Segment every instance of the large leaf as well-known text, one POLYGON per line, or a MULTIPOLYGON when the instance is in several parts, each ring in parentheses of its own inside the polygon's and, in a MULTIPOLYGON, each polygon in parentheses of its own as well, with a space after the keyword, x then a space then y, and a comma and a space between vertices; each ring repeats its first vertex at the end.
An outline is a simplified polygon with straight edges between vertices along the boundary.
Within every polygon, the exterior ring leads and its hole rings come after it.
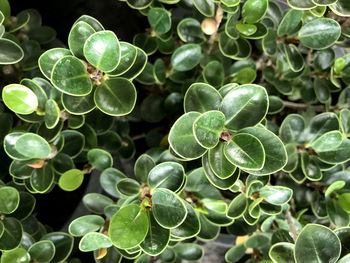
POLYGON ((246 23, 250 23, 252 24, 257 22, 261 20, 265 15, 267 11, 268 7, 268 0, 250 0, 246 1, 242 8, 242 13, 243 21, 246 23))
POLYGON ((17 44, 9 39, 1 38, 0 41, 0 65, 13 64, 17 63, 17 62, 21 61, 24 56, 24 53, 21 47, 17 44))
POLYGON ((164 162, 160 164, 159 164, 152 169, 149 173, 148 178, 148 185, 153 188, 165 188, 175 192, 180 189, 184 181, 185 177, 185 172, 182 165, 174 162, 164 162))
POLYGON ((55 48, 46 51, 40 56, 38 61, 39 67, 41 71, 46 78, 51 79, 52 70, 54 66, 57 62, 58 61, 65 56, 70 55, 72 55, 71 54, 70 50, 63 48, 55 48))
POLYGON ((227 159, 232 163, 240 168, 254 170, 259 170, 264 167, 265 159, 265 153, 264 148, 261 142, 255 136, 248 134, 244 133, 240 133, 234 136, 233 136, 231 140, 226 144, 224 149, 224 153, 227 159))
POLYGON ((92 81, 91 81, 86 68, 83 62, 77 58, 73 56, 67 55, 58 60, 53 67, 51 74, 51 80, 53 85, 60 91, 69 95, 78 96, 85 96, 89 94, 92 90, 92 81))
POLYGON ((40 239, 43 240, 47 240, 52 241, 56 249, 55 255, 51 262, 56 263, 61 262, 67 259, 69 256, 73 248, 74 241, 73 237, 66 233, 60 232, 52 232, 45 235, 40 239))
POLYGON ((231 163, 226 157, 224 148, 226 144, 223 142, 219 142, 215 148, 209 149, 208 154, 209 162, 211 169, 216 176, 223 179, 230 177, 235 171, 236 170, 236 166, 231 163))
POLYGON ((69 226, 69 233, 74 236, 82 236, 90 232, 93 232, 98 230, 104 225, 105 221, 101 216, 95 215, 85 215, 87 216, 82 216, 72 221, 69 226))
POLYGON ((230 130, 238 130, 246 127, 253 126, 259 123, 265 116, 268 110, 268 96, 266 90, 262 86, 250 84, 246 84, 238 87, 232 90, 223 98, 220 110, 223 112, 226 118, 225 126, 230 130))
POLYGON ((187 71, 192 69, 199 64, 200 60, 201 51, 201 47, 197 44, 186 44, 175 50, 171 57, 171 64, 174 68, 175 70, 182 71, 187 71))
POLYGON ((341 29, 339 24, 335 20, 328 18, 320 18, 312 21, 304 25, 299 31, 298 35, 302 44, 307 47, 313 49, 325 49, 333 45, 338 39, 341 33, 341 29))
POLYGON ((187 214, 186 218, 183 223, 179 226, 175 228, 171 229, 171 235, 180 238, 189 238, 194 236, 198 234, 200 230, 200 222, 196 213, 193 207, 187 202, 185 202, 185 205, 187 210, 187 214))
POLYGON ((171 28, 171 19, 170 15, 172 15, 164 8, 151 8, 148 12, 147 16, 149 22, 151 26, 156 32, 159 36, 160 35, 167 33, 171 28))
POLYGON ((122 116, 127 114, 131 112, 135 105, 136 101, 136 90, 132 82, 124 78, 113 78, 115 79, 110 79, 104 82, 96 88, 94 95, 94 100, 98 108, 103 112, 109 115, 116 116, 122 116))
POLYGON ((25 86, 18 84, 12 84, 5 86, 2 91, 2 97, 3 101, 7 107, 16 113, 23 114, 27 115, 33 113, 36 109, 37 111, 38 103, 38 99, 34 92, 30 89, 25 86))
POLYGON ((285 187, 281 186, 265 186, 259 190, 260 196, 267 202, 271 204, 278 205, 282 205, 286 203, 292 198, 293 192, 290 188, 285 187))
POLYGON ((269 131, 263 128, 253 127, 249 127, 251 128, 246 128, 241 131, 250 134, 254 136, 262 143, 265 153, 265 162, 263 168, 260 170, 248 170, 252 174, 261 175, 265 175, 273 173, 281 169, 286 165, 287 161, 287 155, 286 150, 282 142, 276 135, 269 131))
POLYGON ((120 59, 121 55, 121 51, 119 41, 116 35, 111 31, 99 31, 89 36, 89 38, 85 42, 83 52, 84 50, 84 55, 88 62, 95 67, 104 72, 112 71, 118 66, 120 59))
POLYGON ((269 251, 269 255, 273 262, 276 263, 293 263, 295 262, 294 257, 294 244, 285 242, 280 242, 278 243, 277 243, 272 246, 271 247, 269 251))
POLYGON ((299 234, 296 241, 294 253, 296 262, 298 263, 305 262, 323 262, 332 263, 336 262, 340 255, 341 249, 341 245, 339 239, 335 233, 328 228, 321 225, 313 224, 307 224, 302 230, 299 234))
POLYGON ((31 259, 31 257, 28 253, 24 248, 17 248, 15 249, 10 251, 6 251, 2 254, 1 261, 1 262, 8 263, 29 263, 31 259))
POLYGON ((32 260, 34 260, 38 262, 50 262, 53 258, 54 257, 56 248, 55 247, 53 242, 48 240, 43 240, 35 243, 29 247, 28 252, 30 255, 32 260))
POLYGON ((5 214, 9 214, 15 211, 19 205, 20 200, 20 196, 18 191, 16 188, 8 186, 3 186, 1 187, 0 188, 0 201, 1 199, 0 206, 0 212, 5 214))
POLYGON ((16 151, 25 156, 32 158, 41 158, 43 159, 48 157, 51 151, 50 145, 40 136, 36 134, 32 133, 26 133, 22 135, 17 139, 15 146, 16 151))
POLYGON ((151 156, 150 156, 146 154, 142 154, 135 162, 134 169, 134 173, 137 180, 142 183, 146 183, 148 178, 148 175, 149 173, 156 164, 155 163, 151 156))
POLYGON ((83 21, 79 21, 73 25, 70 31, 68 38, 68 45, 71 51, 76 57, 83 58, 84 56, 83 50, 85 41, 89 38, 89 36, 96 32, 92 26, 91 26, 87 23, 83 21))
POLYGON ((148 254, 154 256, 158 255, 164 251, 164 250, 167 246, 170 239, 170 230, 166 229, 159 225, 157 221, 155 219, 152 212, 148 212, 149 222, 149 229, 147 235, 144 240, 140 245, 143 251, 144 251, 148 254))
POLYGON ((120 209, 111 219, 108 232, 111 240, 114 245, 119 248, 123 249, 127 249, 132 248, 140 244, 145 238, 147 234, 149 226, 149 220, 146 212, 139 206, 135 204, 130 204, 120 209))
POLYGON ((92 149, 88 151, 87 158, 90 164, 92 164, 95 169, 102 171, 108 168, 112 167, 113 163, 113 159, 110 153, 104 150, 100 149, 92 149))
POLYGON ((209 84, 201 83, 195 83, 190 86, 186 92, 184 99, 184 108, 185 112, 195 111, 203 113, 207 111, 214 110, 218 110, 220 105, 221 100, 221 96, 218 91, 209 84))
POLYGON ((195 137, 198 142, 202 147, 207 148, 212 148, 216 146, 219 142, 220 136, 224 128, 225 118, 224 114, 219 111, 210 111, 203 114, 196 119, 193 125, 193 129, 195 137))
POLYGON ((169 190, 160 188, 159 188, 154 191, 152 198, 152 211, 154 216, 156 220, 162 227, 167 228, 173 228, 177 227, 182 224, 185 219, 187 214, 187 210, 183 201, 179 197, 169 190))
POLYGON ((171 129, 169 135, 169 143, 171 147, 176 153, 184 158, 194 159, 198 158, 203 155, 207 150, 201 146, 196 140, 193 131, 193 124, 196 119, 201 115, 197 112, 188 112, 179 118, 175 123, 171 129))
POLYGON ((23 230, 22 224, 17 219, 10 217, 8 217, 3 220, 2 219, 3 226, 6 231, 3 231, 3 233, 0 238, 0 249, 3 250, 11 250, 19 246, 20 243, 22 238, 23 230))
POLYGON ((84 172, 78 169, 70 169, 61 175, 59 179, 58 184, 60 188, 66 191, 73 191, 80 187, 84 179, 84 172))
POLYGON ((93 251, 97 250, 101 248, 107 248, 112 246, 112 244, 108 236, 102 233, 90 232, 83 236, 79 243, 79 247, 80 251, 86 252, 93 251))

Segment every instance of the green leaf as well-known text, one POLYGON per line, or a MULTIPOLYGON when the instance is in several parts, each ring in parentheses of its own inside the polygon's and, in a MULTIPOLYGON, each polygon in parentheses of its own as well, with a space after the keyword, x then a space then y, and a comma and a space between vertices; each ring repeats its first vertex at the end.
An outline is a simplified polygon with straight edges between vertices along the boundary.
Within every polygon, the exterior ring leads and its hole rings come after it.
POLYGON ((195 83, 190 86, 186 92, 184 99, 184 108, 185 112, 195 111, 203 113, 212 110, 218 110, 221 101, 221 97, 218 91, 210 85, 203 83, 195 83))
POLYGON ((185 44, 175 50, 171 57, 171 64, 174 68, 175 70, 182 71, 187 71, 192 69, 198 65, 200 61, 201 49, 201 47, 197 44, 185 44))
MULTIPOLYGON (((341 257, 348 254, 349 256, 350 246, 349 248, 350 228, 348 227, 342 227, 340 228, 334 230, 334 231, 336 235, 337 235, 340 240, 342 248, 341 249, 341 257)), ((347 261, 342 261, 342 263, 344 263, 347 261)), ((339 260, 338 262, 340 262, 339 260)))
POLYGON ((225 118, 224 114, 219 111, 208 111, 198 117, 195 121, 193 125, 193 132, 197 141, 202 147, 207 148, 213 148, 219 143, 220 135, 224 128, 225 118))
POLYGON ((113 159, 110 153, 101 149, 92 149, 88 151, 87 158, 90 164, 92 164, 95 169, 102 171, 110 167, 112 167, 113 163, 113 159))
POLYGON ((293 263, 295 262, 294 255, 294 244, 285 242, 278 242, 280 243, 273 244, 270 249, 269 252, 269 256, 272 260, 275 263, 293 263))
POLYGON ((85 41, 94 33, 96 32, 92 26, 87 23, 83 21, 79 21, 73 25, 69 33, 68 40, 68 44, 69 48, 73 55, 79 58, 84 58, 84 55, 83 50, 85 41))
POLYGON ((204 254, 204 250, 203 249, 200 245, 192 243, 182 243, 175 246, 174 249, 178 257, 184 260, 194 261, 196 260, 200 260, 204 254))
POLYGON ((56 263, 64 261, 68 258, 73 248, 74 240, 75 239, 66 233, 60 232, 52 232, 45 235, 41 238, 41 240, 45 240, 52 241, 55 247, 55 255, 51 262, 56 263))
POLYGON ((40 56, 38 61, 39 67, 44 76, 48 79, 51 80, 51 75, 55 64, 62 58, 71 54, 70 50, 63 48, 53 48, 55 49, 50 49, 45 52, 40 56))
POLYGON ((25 86, 18 84, 11 84, 6 86, 5 86, 2 91, 2 97, 3 101, 7 107, 16 113, 23 114, 27 115, 32 113, 37 109, 38 105, 38 99, 34 92, 30 89, 25 86))
POLYGON ((284 51, 287 61, 288 65, 289 65, 291 70, 295 72, 299 72, 299 71, 303 70, 304 66, 305 66, 304 61, 304 59, 297 47, 293 44, 289 44, 287 45, 283 45, 284 51))
POLYGON ((321 49, 325 49, 333 45, 338 39, 341 33, 341 29, 339 24, 335 20, 328 18, 320 18, 312 21, 304 25, 300 30, 298 34, 300 40, 303 45, 309 48, 318 50, 321 49))
POLYGON ((132 248, 140 244, 145 238, 147 234, 149 225, 149 220, 146 212, 137 205, 135 204, 131 204, 120 209, 111 219, 108 232, 112 243, 117 247, 123 249, 127 249, 132 248))
POLYGON ((210 166, 210 164, 208 158, 208 154, 204 154, 202 158, 202 165, 204 169, 205 173, 206 176, 210 183, 216 187, 223 190, 226 190, 230 188, 235 184, 239 177, 240 173, 240 169, 236 169, 234 173, 229 177, 225 179, 222 179, 215 175, 210 166))
POLYGON ((38 158, 43 159, 48 157, 51 151, 50 145, 47 142, 47 141, 40 136, 36 134, 32 133, 25 133, 18 138, 15 144, 15 149, 21 154, 28 157, 33 158, 38 158))
POLYGON ((16 188, 8 186, 3 186, 1 187, 0 188, 0 201, 1 199, 0 206, 0 212, 5 214, 9 214, 14 212, 18 207, 20 201, 20 197, 19 193, 16 188))
POLYGON ((312 0, 316 5, 321 6, 327 6, 335 3, 339 0, 312 0))
POLYGON ((297 263, 302 262, 336 262, 340 255, 341 249, 341 245, 339 239, 335 233, 328 228, 321 225, 313 224, 307 224, 302 230, 299 234, 296 241, 294 253, 295 259, 297 263), (314 244, 311 246, 308 244, 314 244))
POLYGON ((16 219, 12 217, 8 217, 1 221, 2 222, 6 231, 4 231, 0 238, 0 249, 3 250, 8 251, 6 250, 11 250, 19 246, 21 242, 23 232, 23 228, 21 222, 16 219))
POLYGON ((332 11, 338 15, 342 16, 346 16, 349 17, 350 15, 350 10, 349 3, 345 0, 338 0, 336 3, 329 6, 332 11))
POLYGON ((24 248, 16 248, 16 249, 9 251, 5 251, 2 255, 1 259, 1 263, 29 263, 31 259, 31 257, 28 253, 24 248))
POLYGON ((346 109, 342 109, 340 112, 340 119, 341 129, 343 133, 346 137, 349 137, 350 133, 350 110, 346 109))
POLYGON ((330 99, 330 88, 328 87, 332 86, 331 82, 329 80, 321 78, 315 78, 314 83, 314 89, 316 96, 319 101, 323 103, 327 103, 330 99))
POLYGON ((193 131, 193 124, 196 119, 201 115, 197 112, 188 112, 180 117, 175 123, 172 127, 169 134, 169 143, 171 147, 176 153, 184 158, 195 159, 201 157, 206 151, 206 149, 199 145, 195 138, 193 131))
POLYGON ((64 145, 62 151, 62 153, 64 153, 68 155, 73 158, 77 157, 82 151, 85 145, 85 136, 81 133, 77 131, 73 130, 65 130, 61 132, 61 134, 64 139, 64 145))
POLYGON ((188 238, 196 236, 199 233, 201 225, 197 215, 194 209, 189 203, 185 202, 185 204, 187 211, 187 215, 183 223, 179 226, 175 228, 171 229, 171 234, 173 237, 184 238, 188 238))
POLYGON ((293 194, 292 190, 286 187, 278 186, 265 186, 259 190, 260 196, 267 202, 271 204, 278 205, 282 205, 288 202, 291 198, 293 194))
POLYGON ((157 188, 154 192, 152 196, 152 211, 154 216, 156 220, 162 227, 167 228, 173 228, 177 227, 183 223, 187 215, 187 210, 183 201, 179 197, 169 190, 160 188, 157 188))
POLYGON ((104 28, 98 20, 90 16, 86 15, 81 15, 83 16, 80 16, 74 24, 75 24, 81 21, 88 23, 95 31, 100 31, 104 30, 104 28))
MULTIPOLYGON (((348 213, 350 213, 350 193, 345 193, 340 195, 339 194, 338 201, 338 202, 342 209, 346 211, 348 213)), ((343 182, 345 181, 336 181, 338 182, 334 182, 332 185, 335 183, 343 182)), ((343 185, 344 187, 344 184, 343 185)))
POLYGON ((256 71, 253 69, 249 67, 248 67, 241 69, 237 74, 235 78, 238 83, 243 84, 248 84, 253 83, 256 77, 256 71))
POLYGON ((69 95, 76 96, 85 96, 89 94, 92 90, 92 83, 88 74, 85 66, 83 62, 77 58, 73 56, 68 55, 63 57, 57 61, 52 70, 51 76, 52 84, 60 91, 69 95))
POLYGON ((216 147, 209 149, 208 154, 208 156, 210 167, 213 173, 218 177, 222 179, 225 179, 229 177, 235 172, 236 168, 236 166, 231 163, 226 157, 224 153, 224 148, 226 144, 223 142, 219 142, 216 146, 216 147))
POLYGON ((215 12, 215 4, 213 1, 209 0, 193 0, 193 3, 194 5, 201 14, 207 17, 213 17, 215 12))
POLYGON ((248 203, 244 193, 241 193, 234 198, 229 205, 228 209, 227 210, 227 216, 231 218, 238 218, 242 216, 246 210, 248 206, 248 203))
POLYGON ((154 63, 153 71, 153 75, 157 83, 159 83, 164 84, 166 80, 166 66, 164 60, 160 58, 158 58, 154 63))
POLYGON ((238 87, 232 90, 223 98, 220 109, 224 114, 226 118, 225 126, 230 130, 237 130, 241 129, 245 127, 253 126, 257 124, 262 121, 266 114, 268 110, 268 96, 266 90, 261 86, 251 84, 247 84, 238 87), (250 113, 255 112, 255 115, 250 113))
POLYGON ((244 245, 245 244, 238 244, 229 249, 225 254, 225 258, 226 262, 232 263, 239 262, 242 257, 244 256, 247 249, 244 245))
POLYGON ((189 18, 185 18, 178 23, 177 28, 177 32, 180 39, 184 42, 190 42, 199 44, 203 42, 205 39, 205 37, 201 28, 201 25, 199 21, 194 18, 188 17, 189 18))
POLYGON ((166 248, 169 242, 170 238, 170 230, 164 228, 158 224, 153 215, 152 211, 147 212, 149 219, 149 229, 147 234, 145 238, 141 244, 140 245, 141 249, 146 253, 152 256, 154 256, 158 255, 163 252, 166 248))
POLYGON ((134 167, 134 173, 137 180, 142 183, 146 183, 148 178, 148 175, 149 173, 156 164, 155 163, 151 156, 150 156, 146 154, 142 154, 136 161, 134 167))
POLYGON ((37 242, 33 244, 29 247, 28 252, 30 255, 31 259, 36 261, 40 263, 41 262, 50 262, 53 258, 55 254, 56 249, 53 242, 48 240, 43 240, 37 242))
POLYGON ((134 107, 136 102, 136 91, 135 87, 132 82, 124 78, 116 78, 112 79, 109 79, 97 87, 94 96, 94 100, 98 108, 103 112, 109 115, 114 116, 121 116, 126 115, 130 113, 134 107))
POLYGON ((334 164, 341 163, 345 162, 350 159, 350 147, 349 149, 350 144, 350 140, 343 138, 341 145, 336 148, 335 150, 331 150, 326 152, 320 152, 319 155, 320 160, 326 163, 330 164, 334 164))
POLYGON ((324 70, 332 66, 335 58, 335 54, 333 50, 334 49, 329 48, 327 49, 321 50, 316 52, 314 59, 314 63, 313 61, 315 68, 316 68, 320 70, 324 70))
POLYGON ((16 150, 15 145, 19 137, 23 135, 25 133, 21 132, 14 132, 7 134, 4 139, 4 149, 8 156, 9 155, 12 159, 17 160, 28 160, 32 158, 21 154, 16 150))
POLYGON ((221 63, 217 61, 210 61, 205 67, 203 71, 203 77, 206 82, 215 87, 218 88, 223 84, 225 76, 224 69, 221 63))
POLYGON ((256 25, 252 24, 243 24, 237 23, 236 26, 236 28, 242 35, 247 36, 253 35, 257 30, 257 29, 256 25))
POLYGON ((311 180, 312 181, 319 181, 322 177, 322 173, 319 166, 315 160, 315 158, 314 157, 310 158, 309 154, 305 152, 303 153, 301 153, 301 165, 302 171, 307 179, 311 180))
POLYGON ((139 194, 141 190, 140 185, 136 180, 129 178, 124 178, 126 179, 122 179, 117 182, 116 187, 117 191, 123 195, 128 196, 134 196, 139 194))
POLYGON ((310 145, 315 151, 320 152, 325 152, 329 151, 334 150, 339 147, 342 142, 342 134, 338 131, 331 131, 325 133, 317 139, 311 143, 313 144, 310 145))
MULTIPOLYGON (((344 181, 336 181, 332 183, 327 189, 325 193, 325 197, 327 197, 333 193, 333 192, 341 189, 345 186, 346 182, 344 181)), ((345 210, 343 206, 341 207, 345 210)))
POLYGON ((328 215, 329 221, 337 227, 339 227, 348 226, 350 222, 350 218, 348 213, 344 210, 338 201, 333 199, 328 199, 326 203, 326 210, 328 215))
POLYGON ((165 188, 175 192, 179 190, 183 183, 185 178, 185 173, 184 169, 182 165, 174 162, 164 162, 156 166, 149 172, 148 177, 148 185, 154 189, 157 188, 165 188))
POLYGON ((165 117, 166 113, 165 114, 163 105, 164 103, 164 99, 163 97, 156 94, 151 94, 144 99, 141 104, 141 118, 146 121, 148 122, 155 123, 160 121, 165 117))
POLYGON ((269 246, 270 242, 270 238, 264 233, 255 233, 246 240, 245 245, 248 248, 259 248, 269 246))
POLYGON ((171 28, 171 19, 170 15, 172 15, 164 8, 152 8, 148 11, 147 16, 148 20, 152 28, 155 30, 158 35, 161 35, 167 33, 171 28))
POLYGON ((55 100, 51 99, 50 99, 46 101, 45 108, 45 117, 44 115, 45 124, 48 129, 52 129, 53 128, 58 124, 60 117, 60 110, 55 100))
POLYGON ((297 114, 289 114, 283 121, 281 125, 279 130, 279 134, 283 142, 286 143, 299 142, 300 140, 301 135, 304 130, 305 126, 305 122, 302 116, 297 114))
POLYGON ((120 171, 114 168, 106 168, 101 174, 100 179, 100 183, 103 189, 109 194, 115 197, 119 198, 120 196, 119 192, 116 191, 116 184, 122 179, 126 178, 126 176, 120 171))
POLYGON ((98 230, 104 225, 105 221, 101 216, 95 215, 85 215, 87 216, 82 216, 72 221, 69 226, 69 233, 72 235, 77 237, 82 236, 90 232, 98 231, 98 230))
POLYGON ((157 51, 158 47, 158 45, 157 38, 145 33, 139 33, 141 34, 136 34, 133 39, 133 44, 138 47, 142 49, 147 55, 151 55, 155 53, 157 51))
POLYGON ((80 186, 83 182, 84 178, 84 172, 78 169, 71 169, 62 174, 59 179, 58 184, 61 189, 65 191, 73 191, 80 187, 80 186))
POLYGON ((311 1, 313 0, 287 0, 288 5, 292 7, 294 9, 303 10, 307 10, 311 9, 315 7, 315 4, 311 1))
POLYGON ((304 131, 304 132, 303 136, 305 141, 310 143, 317 139, 318 138, 323 134, 330 131, 335 130, 339 130, 339 121, 337 115, 331 112, 326 112, 315 116, 311 121, 309 125, 304 131))
POLYGON ((95 193, 89 193, 84 196, 82 201, 83 201, 84 206, 90 211, 96 214, 104 214, 104 208, 109 205, 113 204, 113 200, 106 196, 101 194, 95 193))
POLYGON ((239 47, 237 41, 228 36, 226 33, 222 32, 223 33, 220 33, 219 43, 219 47, 221 52, 223 55, 232 59, 235 59, 239 52, 239 47))
POLYGON ((79 250, 83 252, 88 252, 96 250, 102 248, 107 248, 112 246, 112 244, 108 236, 102 233, 91 232, 86 234, 85 234, 79 243, 79 250))
POLYGON ((42 167, 43 168, 35 169, 30 179, 30 184, 33 189, 38 193, 46 193, 54 183, 54 172, 50 164, 47 164, 42 167))
POLYGON ((268 7, 268 0, 249 0, 244 3, 244 4, 242 8, 242 17, 244 22, 252 24, 260 21, 265 15, 267 11, 268 7))
POLYGON ((127 72, 133 65, 136 61, 137 56, 137 52, 138 52, 136 47, 126 42, 120 42, 121 55, 119 64, 118 65, 116 69, 108 73, 109 76, 117 76, 122 75, 122 74, 127 72))
POLYGON ((116 35, 111 31, 99 31, 89 36, 84 45, 83 52, 84 50, 84 55, 88 62, 95 67, 104 72, 109 72, 114 70, 118 66, 120 59, 121 55, 121 51, 119 41, 116 35))
POLYGON ((290 36, 296 34, 300 28, 302 24, 301 25, 301 21, 303 13, 301 10, 289 9, 286 13, 280 23, 278 27, 277 33, 279 36, 290 35, 290 36))
POLYGON ((72 114, 80 115, 88 113, 93 110, 96 106, 94 101, 93 98, 94 94, 92 91, 89 95, 85 96, 73 96, 63 93, 62 92, 61 101, 63 106, 66 111, 72 114))
POLYGON ((252 170, 248 170, 251 174, 262 175, 270 174, 277 171, 281 169, 286 165, 287 161, 287 154, 284 146, 282 142, 276 135, 269 131, 262 128, 254 127, 250 127, 242 130, 241 132, 247 133, 252 135, 256 137, 262 144, 265 152, 265 160, 264 167, 260 170, 256 171, 252 170))
POLYGON ((8 39, 2 38, 0 40, 0 65, 14 64, 22 60, 24 56, 24 53, 21 47, 16 43, 8 39))
POLYGON ((265 159, 265 152, 262 144, 256 137, 249 134, 244 133, 240 133, 234 136, 233 136, 231 140, 226 144, 224 149, 224 153, 227 159, 232 163, 240 168, 254 170, 259 170, 264 167, 265 159))

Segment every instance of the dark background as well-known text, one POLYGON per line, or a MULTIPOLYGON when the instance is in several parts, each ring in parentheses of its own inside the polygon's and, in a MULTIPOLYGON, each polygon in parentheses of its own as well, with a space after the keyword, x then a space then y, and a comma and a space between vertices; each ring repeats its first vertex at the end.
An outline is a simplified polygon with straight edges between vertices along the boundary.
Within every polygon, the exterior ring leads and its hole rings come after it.
POLYGON ((27 1, 21 0, 9 0, 12 11, 12 15, 15 15, 21 11, 28 8, 35 8, 41 13, 42 17, 43 25, 52 26, 57 32, 57 37, 66 44, 70 28, 73 24, 81 15, 86 14, 94 17, 101 22, 105 29, 114 31, 120 40, 125 41, 131 41, 134 34, 143 31, 142 28, 146 25, 147 21, 145 17, 139 14, 139 12, 128 7, 126 3, 118 0, 45 0, 31 0, 27 1))

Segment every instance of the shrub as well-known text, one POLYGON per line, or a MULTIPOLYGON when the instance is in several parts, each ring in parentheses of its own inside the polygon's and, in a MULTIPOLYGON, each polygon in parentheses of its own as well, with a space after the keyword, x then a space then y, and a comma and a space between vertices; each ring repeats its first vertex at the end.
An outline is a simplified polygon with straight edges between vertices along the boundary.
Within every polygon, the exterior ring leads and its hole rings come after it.
POLYGON ((0 238, 1 262, 80 262, 72 253, 74 240, 79 241, 80 252, 93 252, 92 260, 99 262, 119 262, 124 258, 140 263, 153 261, 172 262, 200 260, 204 254, 203 243, 217 238, 221 231, 237 236, 235 245, 225 253, 226 262, 348 262, 350 258, 350 139, 350 57, 347 53, 350 41, 350 8, 348 0, 289 0, 285 3, 263 0, 192 0, 139 0, 125 0, 126 4, 148 18, 149 29, 134 36, 132 43, 120 41, 115 33, 107 29, 96 19, 84 14, 72 25, 66 47, 46 48, 57 37, 54 29, 42 25, 40 13, 34 9, 27 9, 12 17, 8 0, 0 0, 0 82, 2 86, 2 100, 0 104, 1 173, 0 190, 0 238), (70 222, 68 233, 54 231, 40 222, 34 212, 37 195, 49 193, 56 187, 69 192, 77 189, 91 176, 99 176, 104 193, 88 193, 81 199, 90 213, 70 222), (115 155, 127 160, 136 157, 133 174, 126 174, 113 165, 115 155), (146 128, 145 133, 135 136, 134 125, 146 128))

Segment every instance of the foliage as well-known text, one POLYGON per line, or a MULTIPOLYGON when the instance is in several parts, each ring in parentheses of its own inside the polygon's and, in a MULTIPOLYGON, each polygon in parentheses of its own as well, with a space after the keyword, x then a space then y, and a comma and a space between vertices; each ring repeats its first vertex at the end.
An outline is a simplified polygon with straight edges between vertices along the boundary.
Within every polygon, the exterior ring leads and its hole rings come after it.
POLYGON ((201 244, 216 239, 222 229, 237 237, 235 245, 225 253, 226 262, 348 262, 350 257, 350 110, 350 7, 347 0, 288 0, 284 2, 268 0, 183 0, 125 0, 126 4, 148 18, 149 29, 134 36, 132 43, 120 41, 115 33, 107 29, 95 18, 84 14, 72 25, 67 42, 68 46, 48 48, 57 35, 53 29, 43 25, 38 10, 27 9, 12 17, 8 0, 0 0, 0 80, 2 91, 0 106, 0 137, 2 166, 0 173, 0 237, 1 263, 20 262, 81 262, 71 255, 75 239, 79 241, 79 251, 92 253, 96 262, 120 262, 124 258, 140 263, 158 260, 162 262, 199 261, 205 252, 201 244), (53 231, 38 220, 34 212, 37 195, 51 192, 56 186, 65 191, 75 191, 91 176, 99 176, 104 193, 87 193, 81 200, 90 213, 70 222, 68 233, 53 231), (133 175, 126 174, 114 166, 115 155, 131 161, 137 154, 133 175), (133 136, 135 123, 151 123, 152 128, 139 136, 133 136), (150 147, 142 154, 136 151, 140 138, 150 147))

